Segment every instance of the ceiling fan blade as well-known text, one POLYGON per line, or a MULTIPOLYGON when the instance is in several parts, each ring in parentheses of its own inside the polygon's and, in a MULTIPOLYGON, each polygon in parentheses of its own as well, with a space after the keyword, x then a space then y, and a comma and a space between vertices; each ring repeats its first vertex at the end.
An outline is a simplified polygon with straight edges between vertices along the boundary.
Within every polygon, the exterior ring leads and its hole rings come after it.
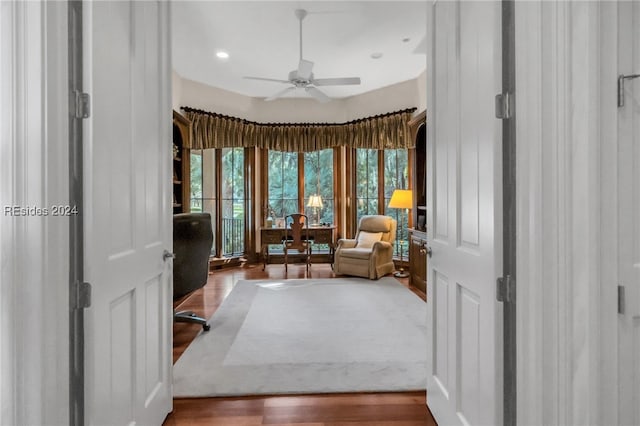
POLYGON ((315 87, 311 86, 305 88, 306 91, 313 97, 317 100, 322 103, 325 103, 331 101, 331 98, 330 98, 324 93, 315 87))
POLYGON ((289 87, 267 98, 265 98, 265 101, 271 101, 281 97, 285 94, 291 91, 295 90, 295 87, 289 87))
POLYGON ((341 85, 358 85, 362 83, 359 77, 349 77, 347 78, 330 78, 316 79, 311 82, 317 86, 341 85))
POLYGON ((297 75, 299 79, 305 80, 309 80, 311 77, 312 69, 314 64, 313 62, 302 59, 299 62, 299 66, 297 71, 297 75))
POLYGON ((258 80, 263 81, 268 81, 284 83, 289 83, 289 81, 287 80, 275 79, 269 78, 253 77, 245 76, 244 79, 258 80))

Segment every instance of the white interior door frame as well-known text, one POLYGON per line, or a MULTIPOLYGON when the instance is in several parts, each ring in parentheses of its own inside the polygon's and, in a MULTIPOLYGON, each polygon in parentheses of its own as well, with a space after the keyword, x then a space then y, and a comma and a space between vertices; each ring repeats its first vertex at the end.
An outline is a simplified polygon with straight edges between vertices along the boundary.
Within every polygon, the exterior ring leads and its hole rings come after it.
POLYGON ((610 348, 602 346, 603 341, 612 339, 611 315, 615 316, 616 287, 615 278, 603 276, 603 254, 612 247, 602 245, 601 223, 611 217, 606 210, 601 210, 602 200, 612 201, 613 195, 601 192, 603 178, 602 166, 611 156, 611 124, 615 122, 616 82, 614 53, 616 32, 613 11, 618 5, 614 2, 515 2, 516 55, 517 163, 517 263, 518 275, 517 348, 518 424, 578 425, 591 424, 616 424, 608 407, 616 397, 609 378, 610 348))
MULTIPOLYGON (((605 393, 601 419, 611 419, 609 423, 621 425, 640 424, 640 305, 640 79, 626 79, 617 99, 603 96, 603 123, 601 157, 603 178, 600 189, 602 218, 601 222, 602 252, 601 280, 607 297, 601 305, 602 317, 602 386, 605 393), (620 293, 616 294, 616 285, 620 293)), ((603 82, 617 81, 620 76, 631 76, 640 74, 640 5, 636 2, 619 2, 604 9, 609 31, 602 34, 607 43, 606 64, 602 66, 603 82)))
POLYGON ((53 215, 52 206, 68 205, 67 123, 68 119, 66 3, 62 2, 26 1, 0 1, 0 160, 0 245, 0 424, 68 424, 68 344, 69 273, 68 254, 68 217, 53 215))

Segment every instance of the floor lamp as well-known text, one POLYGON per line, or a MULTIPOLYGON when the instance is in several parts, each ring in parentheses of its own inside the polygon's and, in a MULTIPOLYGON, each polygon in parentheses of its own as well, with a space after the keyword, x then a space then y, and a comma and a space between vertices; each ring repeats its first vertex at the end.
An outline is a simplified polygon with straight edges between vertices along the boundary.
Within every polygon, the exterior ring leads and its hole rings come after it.
MULTIPOLYGON (((412 191, 404 189, 396 189, 393 193, 388 206, 390 208, 405 209, 403 210, 407 211, 413 207, 412 191)), ((394 274, 395 277, 404 278, 410 275, 404 270, 402 266, 403 262, 403 251, 400 243, 400 267, 398 271, 394 274)), ((399 228, 401 231, 403 227, 402 221, 399 228)))

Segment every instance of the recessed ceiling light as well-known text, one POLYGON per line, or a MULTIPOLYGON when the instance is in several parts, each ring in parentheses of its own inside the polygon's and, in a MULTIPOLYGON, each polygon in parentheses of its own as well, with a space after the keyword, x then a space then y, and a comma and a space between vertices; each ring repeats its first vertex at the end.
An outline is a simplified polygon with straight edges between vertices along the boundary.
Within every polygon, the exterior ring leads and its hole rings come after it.
POLYGON ((383 53, 379 52, 375 52, 370 55, 370 57, 373 59, 378 59, 382 57, 383 55, 383 53))
POLYGON ((217 57, 221 59, 227 59, 229 58, 229 54, 225 51, 218 51, 216 54, 217 57))

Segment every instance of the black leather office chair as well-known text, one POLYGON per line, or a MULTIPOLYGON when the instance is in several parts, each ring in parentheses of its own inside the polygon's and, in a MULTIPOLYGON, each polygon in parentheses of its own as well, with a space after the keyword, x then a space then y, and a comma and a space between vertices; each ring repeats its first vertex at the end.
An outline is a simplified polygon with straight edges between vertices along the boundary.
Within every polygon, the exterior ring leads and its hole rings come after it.
MULTIPOLYGON (((173 263, 173 295, 174 301, 204 286, 207 282, 209 266, 208 264, 213 240, 211 217, 209 213, 186 213, 173 215, 173 248, 175 256, 173 263)), ((191 322, 201 324, 205 331, 210 330, 205 318, 198 317, 193 311, 174 312, 174 322, 191 322)))

